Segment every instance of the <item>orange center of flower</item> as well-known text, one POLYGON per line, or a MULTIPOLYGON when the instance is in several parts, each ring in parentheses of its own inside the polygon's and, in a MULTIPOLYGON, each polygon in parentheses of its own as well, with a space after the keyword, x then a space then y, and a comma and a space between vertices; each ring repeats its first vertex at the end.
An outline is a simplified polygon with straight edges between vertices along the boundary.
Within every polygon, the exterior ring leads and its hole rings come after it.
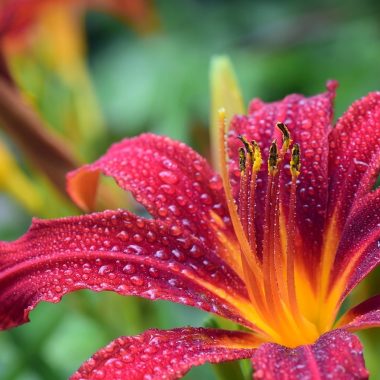
MULTIPOLYGON (((239 150, 240 184, 237 209, 232 194, 232 189, 229 180, 226 154, 227 150, 225 138, 224 114, 222 110, 220 114, 223 131, 220 135, 220 157, 222 161, 222 175, 230 216, 239 245, 240 275, 246 286, 252 307, 249 319, 266 334, 266 339, 291 347, 314 342, 329 326, 320 327, 317 316, 320 315, 320 308, 315 290, 295 256, 296 231, 296 194, 297 178, 300 173, 300 147, 296 143, 292 145, 289 164, 291 176, 288 211, 285 216, 280 199, 281 189, 280 174, 284 169, 285 156, 292 143, 288 129, 283 123, 277 123, 277 127, 281 130, 283 136, 281 148, 277 146, 277 142, 273 141, 269 149, 268 166, 268 175, 264 211, 264 215, 257 215, 256 194, 257 175, 262 163, 260 148, 255 141, 249 141, 241 135, 242 146, 239 150), (258 255, 256 226, 261 222, 263 227, 262 240, 262 258, 258 255)), ((334 310, 323 310, 327 313, 334 313, 334 310)))

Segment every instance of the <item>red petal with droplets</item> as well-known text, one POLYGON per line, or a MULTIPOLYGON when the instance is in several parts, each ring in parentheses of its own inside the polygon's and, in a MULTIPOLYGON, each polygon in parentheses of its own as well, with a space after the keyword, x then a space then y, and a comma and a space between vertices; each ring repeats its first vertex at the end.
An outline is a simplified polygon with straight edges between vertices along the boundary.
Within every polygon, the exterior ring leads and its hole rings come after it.
POLYGON ((210 227, 211 218, 210 211, 214 211, 223 220, 226 229, 232 231, 225 202, 224 192, 221 180, 202 157, 184 144, 165 137, 149 134, 144 134, 138 137, 124 140, 112 146, 107 153, 94 163, 83 167, 68 176, 68 191, 77 204, 83 207, 91 207, 96 187, 87 185, 89 181, 93 183, 100 172, 115 179, 121 188, 132 192, 138 202, 142 203, 150 214, 156 218, 179 226, 178 233, 184 228, 203 240, 215 246, 215 235, 210 227))
POLYGON ((353 380, 367 379, 369 374, 365 367, 361 343, 357 337, 343 330, 335 330, 322 336, 315 344, 302 346, 292 349, 275 344, 270 343, 260 346, 254 354, 252 360, 255 370, 253 378, 263 380, 281 380, 316 379, 353 380))
POLYGON ((348 217, 342 234, 340 243, 336 254, 331 281, 331 286, 340 281, 344 280, 344 285, 342 299, 372 270, 380 264, 380 188, 356 200, 348 217))
POLYGON ((257 346, 260 342, 256 340, 252 334, 211 329, 191 328, 181 328, 167 331, 149 330, 139 336, 131 337, 120 337, 98 352, 86 362, 80 368, 70 379, 74 380, 103 379, 107 380, 120 379, 130 380, 177 379, 186 374, 192 367, 201 365, 207 362, 216 363, 247 358, 251 357, 254 351, 252 348, 257 346))
POLYGON ((239 313, 238 308, 247 317, 251 309, 242 282, 223 262, 198 239, 186 232, 177 237, 166 223, 137 217, 125 211, 107 211, 100 213, 51 221, 34 220, 31 228, 23 237, 12 243, 0 242, 0 328, 9 328, 27 322, 29 312, 41 301, 58 302, 65 293, 80 289, 90 289, 96 291, 111 290, 123 295, 136 295, 152 299, 160 298, 193 306, 216 313, 246 325, 251 326, 239 313))
POLYGON ((339 321, 338 326, 351 331, 355 331, 368 328, 375 327, 380 327, 380 295, 377 295, 361 303, 353 308, 349 310, 343 315, 339 321))
POLYGON ((361 187, 360 196, 371 191, 376 180, 375 176, 379 174, 380 166, 380 91, 369 95, 355 102, 348 110, 338 121, 336 126, 329 135, 330 152, 329 167, 329 190, 330 194, 329 207, 329 214, 332 215, 335 211, 339 229, 343 228, 347 217, 354 203, 358 200, 357 193, 359 185, 361 187), (373 171, 371 176, 366 175, 367 171, 373 171))
MULTIPOLYGON (((265 103, 257 99, 251 102, 248 116, 237 116, 232 120, 229 141, 230 156, 233 160, 231 170, 231 181, 237 192, 239 172, 238 167, 238 148, 241 144, 236 137, 243 134, 250 140, 254 139, 258 142, 263 152, 264 163, 258 176, 259 180, 257 187, 259 196, 257 206, 259 214, 264 215, 264 210, 267 175, 267 167, 266 163, 269 146, 275 137, 280 144, 281 138, 275 126, 278 121, 285 123, 290 131, 293 141, 299 143, 301 148, 301 173, 298 179, 300 183, 297 190, 297 224, 306 247, 300 250, 307 258, 309 268, 313 267, 309 261, 317 263, 320 255, 327 202, 327 185, 328 151, 327 136, 330 131, 333 112, 333 101, 335 94, 336 83, 332 82, 328 84, 328 91, 322 94, 308 98, 301 95, 291 95, 278 102, 265 103)), ((290 180, 289 170, 285 168, 283 179, 283 189, 281 195, 286 209, 290 190, 285 186, 290 180)), ((261 219, 255 229, 262 232, 261 219)), ((288 155, 284 161, 289 161, 288 155)))

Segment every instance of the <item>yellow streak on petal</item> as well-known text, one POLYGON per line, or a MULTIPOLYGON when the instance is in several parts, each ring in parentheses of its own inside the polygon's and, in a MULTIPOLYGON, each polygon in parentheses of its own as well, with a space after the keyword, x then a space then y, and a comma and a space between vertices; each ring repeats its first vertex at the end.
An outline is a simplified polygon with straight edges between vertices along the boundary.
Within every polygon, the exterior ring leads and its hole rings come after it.
POLYGON ((216 236, 220 243, 217 250, 218 254, 222 259, 226 261, 229 266, 237 273, 240 278, 244 281, 244 277, 240 255, 240 249, 238 241, 235 238, 234 240, 228 237, 223 230, 225 227, 223 220, 212 210, 210 210, 210 214, 212 218, 215 223, 210 223, 210 227, 215 231, 216 236))
POLYGON ((236 76, 230 59, 226 56, 218 56, 213 58, 211 63, 210 74, 211 98, 210 127, 211 139, 212 160, 214 168, 219 171, 221 170, 219 159, 218 150, 219 116, 219 108, 225 108, 227 125, 235 114, 245 114, 244 104, 236 76))
POLYGON ((346 288, 349 277, 352 272, 357 265, 359 258, 372 242, 373 241, 366 241, 360 249, 356 249, 354 254, 350 256, 349 252, 350 259, 347 265, 337 279, 333 285, 332 283, 332 288, 328 294, 326 295, 326 299, 324 303, 324 309, 330 311, 330 312, 322 314, 320 318, 320 324, 322 331, 328 331, 333 324, 335 319, 338 312, 339 307, 342 301, 342 296, 346 288))
POLYGON ((322 257, 320 271, 320 286, 318 290, 319 294, 323 297, 327 296, 326 295, 330 279, 330 275, 339 241, 338 236, 336 225, 336 214, 335 212, 330 221, 325 237, 322 253, 322 257))
POLYGON ((301 313, 305 318, 311 322, 316 324, 318 320, 319 313, 318 298, 310 283, 310 280, 308 272, 304 266, 305 264, 296 258, 295 267, 295 280, 297 299, 299 309, 301 313))
POLYGON ((222 338, 219 342, 224 346, 227 348, 236 349, 245 349, 256 348, 263 343, 267 342, 268 340, 264 338, 257 335, 251 334, 247 335, 243 337, 239 337, 239 339, 233 339, 229 337, 227 338, 222 338))
POLYGON ((339 235, 337 231, 337 212, 336 210, 330 220, 325 237, 323 246, 321 262, 317 278, 321 278, 318 287, 318 309, 319 311, 318 322, 319 327, 322 332, 328 331, 332 325, 336 316, 339 299, 343 291, 343 285, 339 286, 339 289, 334 287, 333 293, 329 294, 329 288, 331 272, 334 262, 337 249, 339 242, 339 235))

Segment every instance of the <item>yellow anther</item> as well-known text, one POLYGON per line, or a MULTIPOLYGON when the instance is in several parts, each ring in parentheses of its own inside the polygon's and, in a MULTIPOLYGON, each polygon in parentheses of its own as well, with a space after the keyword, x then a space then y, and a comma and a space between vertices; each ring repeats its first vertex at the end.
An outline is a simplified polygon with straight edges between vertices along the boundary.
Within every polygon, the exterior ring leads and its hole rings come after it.
POLYGON ((283 144, 282 148, 283 152, 286 152, 288 149, 292 141, 290 135, 290 133, 288 129, 285 124, 281 123, 282 122, 277 122, 277 126, 280 130, 282 132, 283 140, 283 144))
POLYGON ((244 149, 245 148, 240 147, 239 150, 239 167, 241 172, 245 172, 246 164, 246 153, 244 149))
POLYGON ((274 175, 277 173, 278 167, 279 157, 278 153, 278 149, 276 141, 273 141, 270 147, 269 153, 268 164, 268 171, 270 175, 274 175))
POLYGON ((297 177, 300 173, 301 164, 300 161, 300 148, 299 144, 295 143, 292 149, 290 165, 290 170, 291 174, 293 177, 297 177))
POLYGON ((253 170, 258 171, 259 171, 262 164, 262 157, 260 148, 256 141, 252 140, 251 143, 252 146, 254 151, 253 156, 253 170))

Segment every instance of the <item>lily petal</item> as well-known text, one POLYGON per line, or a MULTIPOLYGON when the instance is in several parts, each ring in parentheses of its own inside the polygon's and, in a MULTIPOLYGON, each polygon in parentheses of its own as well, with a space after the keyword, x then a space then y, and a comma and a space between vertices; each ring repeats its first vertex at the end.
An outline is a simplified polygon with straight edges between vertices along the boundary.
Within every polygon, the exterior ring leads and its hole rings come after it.
POLYGON ((378 244, 380 236, 380 213, 378 212, 380 203, 380 190, 373 191, 380 169, 380 92, 374 92, 355 102, 338 121, 336 126, 329 135, 330 154, 329 161, 329 206, 328 210, 329 222, 327 229, 327 242, 322 266, 324 270, 324 282, 327 283, 327 276, 331 271, 330 286, 334 285, 338 292, 343 293, 343 299, 355 285, 363 279, 380 261, 380 250, 378 244))
POLYGON ((351 331, 355 331, 368 328, 375 327, 380 327, 380 295, 376 295, 354 307, 349 310, 342 316, 337 325, 339 328, 343 328, 351 331))
POLYGON ((262 345, 254 354, 252 360, 255 370, 253 378, 263 380, 281 380, 285 378, 289 380, 304 379, 323 379, 332 378, 336 380, 340 380, 367 379, 369 374, 365 367, 363 356, 362 345, 357 337, 343 330, 335 330, 322 336, 312 345, 300 346, 294 349, 290 349, 279 345, 270 343, 262 345))
POLYGON ((222 247, 215 233, 215 228, 210 228, 211 224, 215 226, 215 219, 212 215, 217 218, 217 227, 233 245, 236 240, 228 214, 221 180, 208 164, 206 160, 186 145, 168 138, 151 134, 144 134, 134 138, 126 139, 119 143, 113 145, 100 159, 69 174, 68 179, 68 191, 76 203, 82 208, 91 209, 95 199, 97 179, 100 173, 113 177, 121 188, 132 192, 138 202, 142 203, 153 217, 174 225, 173 227, 179 235, 186 230, 198 237, 211 247, 219 247, 222 253, 222 247))
POLYGON ((213 312, 247 326, 255 328, 247 320, 252 320, 250 314, 252 307, 249 303, 244 286, 239 278, 198 239, 186 232, 178 236, 170 232, 170 226, 163 222, 140 218, 126 211, 119 210, 56 220, 34 220, 31 228, 22 238, 10 243, 0 242, 0 328, 4 329, 19 325, 28 321, 28 314, 40 301, 59 302, 64 294, 80 289, 89 289, 95 291, 111 290, 123 295, 135 295, 152 299, 165 299, 213 312))
MULTIPOLYGON (((248 140, 256 140, 262 149, 264 162, 267 160, 269 147, 274 138, 282 140, 276 127, 278 121, 285 123, 289 130, 293 141, 300 144, 302 166, 297 193, 297 225, 301 236, 307 247, 299 250, 301 254, 305 255, 308 263, 307 267, 312 268, 311 262, 318 263, 325 219, 325 213, 327 205, 327 181, 328 149, 327 136, 331 128, 331 122, 333 114, 333 100, 335 95, 336 83, 331 81, 327 85, 328 91, 319 95, 308 98, 296 94, 288 96, 281 101, 270 103, 265 103, 258 99, 252 101, 249 108, 249 116, 237 116, 232 120, 229 141, 230 156, 233 162, 231 169, 231 182, 237 195, 239 172, 237 165, 238 161, 238 149, 241 144, 236 137, 244 134, 248 140)), ((258 175, 257 190, 258 197, 257 204, 258 213, 263 215, 264 211, 267 176, 267 165, 263 165, 258 175)), ((287 189, 281 193, 283 200, 282 206, 287 216, 287 209, 289 194, 287 189)), ((283 174, 283 186, 290 181, 290 175, 287 169, 283 174)), ((262 234, 262 224, 259 220, 255 230, 262 234)), ((258 243, 263 239, 259 238, 258 243)))
POLYGON ((78 371, 72 376, 71 380, 95 379, 100 378, 107 380, 121 378, 126 380, 149 379, 178 379, 187 373, 192 367, 201 365, 207 362, 214 363, 225 361, 237 360, 251 357, 256 346, 261 343, 252 334, 241 332, 199 328, 180 328, 171 330, 162 331, 154 329, 147 331, 139 336, 118 338, 102 349, 80 367, 78 371))
POLYGON ((335 286, 343 289, 341 300, 367 275, 375 268, 379 265, 380 261, 380 189, 378 189, 355 201, 355 204, 348 217, 346 223, 336 255, 331 280, 331 287, 335 286))
POLYGON ((330 216, 334 215, 336 226, 340 230, 344 227, 346 219, 357 198, 358 183, 362 189, 365 187, 367 192, 371 191, 374 184, 373 178, 365 175, 370 168, 370 163, 379 171, 380 165, 380 92, 374 92, 359 100, 353 103, 346 113, 339 119, 335 127, 331 132, 329 136, 330 151, 329 182, 329 191, 331 195, 329 201, 329 212, 330 216), (366 179, 365 183, 361 182, 366 179))

